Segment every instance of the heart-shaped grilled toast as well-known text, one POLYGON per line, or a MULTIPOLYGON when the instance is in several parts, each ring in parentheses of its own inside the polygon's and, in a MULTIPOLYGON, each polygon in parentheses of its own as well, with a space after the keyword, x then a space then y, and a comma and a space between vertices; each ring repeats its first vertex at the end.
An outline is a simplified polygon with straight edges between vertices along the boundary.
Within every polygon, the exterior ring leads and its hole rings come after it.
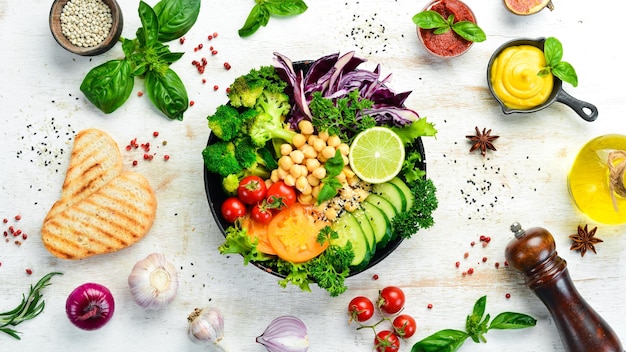
POLYGON ((139 241, 150 229, 154 221, 157 203, 155 195, 147 179, 139 173, 122 170, 122 158, 118 147, 114 140, 105 132, 95 129, 80 131, 76 136, 60 199, 52 206, 43 223, 41 233, 43 242, 47 250, 57 257, 65 259, 81 259, 95 255, 113 252, 127 247, 139 241))

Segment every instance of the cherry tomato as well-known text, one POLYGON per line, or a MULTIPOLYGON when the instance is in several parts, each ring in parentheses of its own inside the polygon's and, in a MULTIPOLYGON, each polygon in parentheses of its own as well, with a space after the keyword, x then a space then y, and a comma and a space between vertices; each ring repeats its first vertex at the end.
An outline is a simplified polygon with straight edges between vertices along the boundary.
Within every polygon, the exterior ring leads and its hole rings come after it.
POLYGON ((406 314, 402 314, 397 316, 393 321, 393 326, 396 333, 399 337, 404 338, 409 338, 415 334, 417 328, 415 320, 412 316, 406 314))
POLYGON ((387 330, 383 330, 378 333, 377 334, 374 340, 376 352, 395 352, 399 351, 400 345, 400 340, 398 336, 391 331, 387 330))
POLYGON ((405 296, 403 291, 399 288, 395 286, 389 286, 384 288, 380 291, 378 301, 378 305, 383 312, 390 314, 394 314, 400 311, 403 307, 405 303, 405 296))
POLYGON ((359 322, 364 322, 370 319, 373 315, 375 310, 373 302, 369 298, 362 296, 357 296, 351 300, 348 306, 348 311, 351 318, 359 322))
POLYGON ((278 181, 270 186, 267 190, 266 197, 268 203, 283 202, 278 206, 273 207, 279 210, 292 206, 296 201, 296 192, 294 187, 289 186, 282 181, 278 181))
POLYGON ((270 207, 268 207, 266 202, 262 200, 262 202, 257 204, 252 207, 251 214, 251 218, 255 221, 264 224, 269 224, 273 217, 273 213, 270 207))
POLYGON ((248 176, 243 178, 240 182, 237 190, 239 199, 245 203, 251 205, 256 204, 265 198, 267 190, 264 180, 258 176, 248 176))
POLYGON ((235 197, 230 197, 225 200, 221 207, 221 211, 222 215, 226 221, 230 223, 234 223, 236 219, 244 216, 247 210, 245 205, 239 198, 235 197))

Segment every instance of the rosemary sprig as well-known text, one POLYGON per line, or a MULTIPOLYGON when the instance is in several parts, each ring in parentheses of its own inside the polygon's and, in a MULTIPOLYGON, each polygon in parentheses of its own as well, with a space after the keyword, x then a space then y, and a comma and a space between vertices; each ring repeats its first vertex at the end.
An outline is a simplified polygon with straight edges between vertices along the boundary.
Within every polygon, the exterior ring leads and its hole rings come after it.
POLYGON ((44 309, 45 305, 45 301, 43 301, 41 291, 50 284, 50 279, 55 275, 63 275, 59 272, 51 272, 40 279, 34 286, 30 285, 30 291, 27 297, 22 294, 22 302, 14 309, 6 312, 0 313, 0 331, 5 333, 19 340, 22 339, 18 336, 18 332, 9 326, 16 326, 24 321, 34 318, 40 314, 44 309))

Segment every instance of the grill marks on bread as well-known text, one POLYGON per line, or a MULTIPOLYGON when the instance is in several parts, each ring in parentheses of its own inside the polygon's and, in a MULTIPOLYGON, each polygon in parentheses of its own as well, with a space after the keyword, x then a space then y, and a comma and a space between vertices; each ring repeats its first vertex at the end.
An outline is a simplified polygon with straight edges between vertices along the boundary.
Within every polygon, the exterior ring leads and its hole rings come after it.
POLYGON ((107 135, 103 136, 99 131, 88 130, 80 133, 77 137, 63 188, 61 200, 54 204, 42 226, 42 239, 45 246, 53 255, 65 259, 80 259, 99 254, 113 252, 129 246, 140 240, 152 226, 156 213, 157 202, 153 191, 145 177, 135 172, 121 170, 121 155, 118 163, 103 156, 102 151, 110 157, 120 156, 116 143, 107 135), (111 142, 117 153, 110 153, 111 142), (96 139, 89 143, 92 138, 96 139))

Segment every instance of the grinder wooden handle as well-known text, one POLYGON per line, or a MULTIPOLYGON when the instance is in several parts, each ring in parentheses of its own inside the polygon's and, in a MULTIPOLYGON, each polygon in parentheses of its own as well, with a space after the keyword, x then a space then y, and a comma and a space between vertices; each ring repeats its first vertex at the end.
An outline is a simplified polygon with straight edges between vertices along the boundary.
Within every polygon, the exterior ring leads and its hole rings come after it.
POLYGON ((623 348, 616 334, 606 322, 583 298, 579 293, 571 280, 567 267, 566 261, 557 255, 554 239, 547 230, 539 227, 523 230, 519 222, 510 226, 515 235, 514 239, 510 241, 505 250, 505 257, 511 267, 525 274, 526 286, 533 290, 545 305, 554 320, 562 342, 566 350, 570 352, 624 352, 623 348))

